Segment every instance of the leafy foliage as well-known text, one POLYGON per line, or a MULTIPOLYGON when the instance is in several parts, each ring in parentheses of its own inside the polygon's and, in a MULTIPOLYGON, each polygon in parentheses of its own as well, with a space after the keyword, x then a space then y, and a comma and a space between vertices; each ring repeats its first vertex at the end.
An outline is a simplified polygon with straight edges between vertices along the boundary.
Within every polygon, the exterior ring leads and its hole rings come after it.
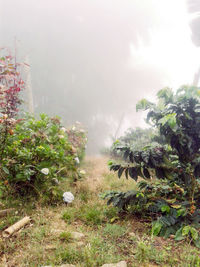
POLYGON ((81 129, 66 129, 61 126, 60 118, 51 118, 44 114, 40 114, 40 120, 28 115, 22 119, 17 119, 18 109, 21 103, 20 93, 24 86, 24 83, 21 78, 19 70, 20 64, 16 63, 16 58, 7 55, 0 57, 0 197, 5 197, 7 193, 17 194, 28 197, 31 196, 43 196, 43 199, 52 202, 61 199, 62 193, 59 189, 58 184, 63 176, 72 177, 74 180, 80 177, 75 159, 78 156, 83 158, 85 149, 86 139, 85 131, 81 131, 81 129))
POLYGON ((73 149, 73 150, 77 155, 80 160, 80 161, 84 158, 86 146, 87 141, 86 132, 83 128, 81 124, 79 122, 75 122, 77 123, 71 127, 66 131, 68 136, 68 139, 72 145, 73 149))
MULTIPOLYGON (((2 57, 0 53, 0 160, 4 154, 1 153, 5 147, 6 140, 8 135, 12 135, 12 131, 13 126, 16 122, 15 118, 18 112, 18 106, 22 103, 19 96, 20 92, 24 87, 24 83, 20 76, 20 74, 18 71, 20 64, 16 63, 12 56, 8 55, 2 57)), ((0 52, 3 50, 1 48, 0 52)))
POLYGON ((103 154, 108 154, 113 158, 119 158, 123 157, 123 154, 119 147, 126 146, 130 147, 133 150, 140 150, 144 147, 151 143, 158 144, 156 143, 161 142, 161 140, 156 130, 152 128, 143 129, 138 127, 134 129, 130 128, 125 132, 123 136, 114 141, 111 147, 103 150, 102 151, 103 154))
POLYGON ((3 152, 4 156, 1 162, 0 168, 2 181, 6 187, 7 191, 17 193, 21 195, 42 195, 43 193, 52 200, 53 200, 62 196, 58 190, 57 184, 62 177, 67 175, 69 177, 77 174, 77 169, 74 158, 75 157, 72 146, 68 140, 68 137, 61 126, 59 118, 51 118, 44 114, 41 114, 39 120, 38 120, 31 116, 29 116, 16 124, 12 135, 8 136, 5 148, 3 152))
POLYGON ((200 240, 197 229, 200 229, 200 211, 199 207, 200 201, 200 192, 199 194, 200 183, 200 91, 198 87, 181 87, 175 94, 171 89, 166 88, 158 92, 158 103, 154 104, 143 100, 137 105, 137 109, 148 110, 147 121, 159 130, 160 136, 166 141, 161 145, 150 145, 145 147, 141 150, 133 150, 130 146, 124 145, 117 147, 123 154, 124 163, 117 163, 109 162, 110 170, 118 172, 119 179, 124 173, 127 179, 129 177, 137 181, 140 176, 146 180, 138 182, 138 190, 133 192, 110 192, 103 197, 109 198, 108 204, 112 203, 121 209, 130 209, 149 216, 153 219, 152 234, 168 236, 175 233, 175 239, 179 240, 189 236, 197 246, 200 246, 200 240), (151 179, 154 177, 158 179, 151 179))
POLYGON ((22 89, 24 85, 24 83, 20 76, 20 74, 18 71, 20 64, 16 63, 12 57, 12 56, 9 55, 0 57, 0 113, 5 114, 9 117, 7 118, 12 118, 17 114, 18 110, 19 109, 17 109, 21 102, 19 97, 19 93, 22 89))

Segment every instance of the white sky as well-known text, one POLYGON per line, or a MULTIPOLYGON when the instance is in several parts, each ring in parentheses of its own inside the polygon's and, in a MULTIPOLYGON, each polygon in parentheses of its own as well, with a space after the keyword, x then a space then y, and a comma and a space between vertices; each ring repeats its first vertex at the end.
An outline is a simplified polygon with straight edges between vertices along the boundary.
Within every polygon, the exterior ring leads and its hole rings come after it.
MULTIPOLYGON (((140 45, 136 47, 130 42, 130 49, 131 59, 129 63, 130 67, 133 69, 143 68, 143 66, 155 67, 167 74, 167 78, 163 82, 163 87, 170 87, 175 90, 184 84, 192 84, 194 75, 200 66, 200 46, 199 48, 194 45, 191 39, 191 31, 189 25, 191 17, 188 13, 186 7, 186 0, 153 0, 161 21, 160 27, 155 30, 150 32, 150 44, 147 45, 138 37, 140 45)), ((144 120, 145 115, 143 112, 143 116, 138 115, 138 123, 134 126, 147 127, 147 125, 144 120)), ((128 128, 133 126, 131 122, 125 118, 122 129, 121 134, 128 128)), ((152 101, 156 101, 156 96, 153 94, 146 94, 144 97, 152 101)), ((146 2, 145 0, 140 0, 145 4, 146 2)))
POLYGON ((198 69, 200 65, 200 48, 197 48, 192 42, 190 37, 191 35, 191 31, 189 27, 189 14, 187 13, 185 0, 154 0, 156 9, 161 18, 162 24, 159 28, 149 33, 151 37, 150 45, 145 46, 140 39, 140 44, 139 48, 134 47, 134 45, 130 43, 130 51, 133 59, 131 63, 132 68, 145 65, 154 66, 167 73, 168 77, 163 83, 163 86, 169 86, 175 89, 183 84, 188 84, 192 83, 194 74, 198 69))

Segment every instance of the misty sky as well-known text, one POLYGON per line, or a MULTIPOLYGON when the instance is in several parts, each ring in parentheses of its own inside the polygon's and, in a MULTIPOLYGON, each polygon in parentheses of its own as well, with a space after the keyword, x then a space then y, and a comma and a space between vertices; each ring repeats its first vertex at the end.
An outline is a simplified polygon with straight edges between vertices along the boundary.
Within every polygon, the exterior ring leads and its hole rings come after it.
POLYGON ((170 86, 176 89, 179 85, 192 83, 194 74, 199 67, 200 57, 199 48, 195 46, 191 40, 191 31, 189 25, 191 17, 187 12, 186 1, 182 0, 0 0, 0 46, 14 48, 14 38, 16 37, 18 61, 24 61, 27 55, 31 66, 31 75, 35 112, 46 112, 51 115, 56 114, 62 116, 64 122, 68 124, 74 121, 81 121, 89 130, 89 150, 93 147, 100 148, 108 137, 115 134, 120 119, 124 117, 121 132, 131 125, 132 127, 144 125, 141 114, 136 114, 135 107, 136 102, 145 96, 153 100, 157 91, 163 87, 170 86))

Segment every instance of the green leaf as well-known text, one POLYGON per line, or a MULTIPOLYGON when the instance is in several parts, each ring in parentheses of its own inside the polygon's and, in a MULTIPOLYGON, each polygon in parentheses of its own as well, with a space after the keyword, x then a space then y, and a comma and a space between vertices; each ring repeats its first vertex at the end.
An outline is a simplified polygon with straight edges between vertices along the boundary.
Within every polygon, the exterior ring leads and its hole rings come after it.
POLYGON ((160 221, 157 221, 153 223, 152 230, 152 234, 156 236, 159 234, 163 225, 160 221))
POLYGON ((151 178, 150 174, 147 168, 144 167, 143 169, 143 173, 146 178, 149 179, 151 178))
POLYGON ((196 177, 200 177, 200 164, 196 165, 196 166, 194 170, 194 176, 196 177))
POLYGON ((120 169, 118 171, 118 177, 119 179, 122 175, 125 168, 124 167, 120 167, 120 169))
POLYGON ((185 236, 182 235, 182 227, 178 229, 175 235, 175 238, 173 238, 177 241, 180 241, 185 239, 185 236))
POLYGON ((3 166, 2 168, 5 173, 8 174, 10 173, 7 167, 3 166))
POLYGON ((156 174, 157 178, 161 179, 165 178, 165 173, 163 169, 161 168, 156 168, 155 171, 156 169, 156 174))
POLYGON ((127 168, 126 167, 125 174, 126 179, 128 179, 128 175, 129 169, 127 168))
POLYGON ((180 209, 181 207, 181 205, 177 205, 175 204, 170 206, 175 209, 180 209))
POLYGON ((119 219, 119 217, 117 216, 110 219, 111 224, 112 223, 119 219))
MULTIPOLYGON (((186 212, 186 209, 181 208, 183 209, 178 209, 177 212, 177 217, 179 217, 183 215, 183 217, 186 212)), ((177 206, 179 205, 174 205, 177 206)))
POLYGON ((188 225, 186 226, 184 226, 182 230, 182 235, 184 236, 188 235, 191 229, 192 228, 188 225))
POLYGON ((193 241, 196 247, 200 249, 200 237, 197 237, 199 238, 193 241))
POLYGON ((138 175, 137 177, 137 172, 136 168, 132 167, 130 168, 129 169, 129 176, 136 181, 137 181, 138 175))
POLYGON ((169 213, 170 211, 170 207, 168 205, 164 205, 161 207, 161 211, 164 212, 169 213))
POLYGON ((158 122, 163 126, 167 123, 171 129, 174 129, 177 123, 176 120, 176 113, 171 113, 173 114, 168 114, 160 119, 158 122))
POLYGON ((191 227, 190 230, 191 235, 193 240, 197 240, 199 236, 198 235, 198 231, 193 227, 191 227))
POLYGON ((167 103, 171 101, 172 101, 173 96, 173 92, 172 89, 171 89, 167 87, 168 88, 161 89, 157 94, 158 98, 163 98, 165 101, 167 103))
POLYGON ((110 160, 108 162, 108 166, 112 166, 113 162, 114 161, 110 160))
POLYGON ((145 99, 143 99, 139 101, 136 105, 136 111, 141 110, 146 110, 150 108, 153 104, 149 101, 145 99))

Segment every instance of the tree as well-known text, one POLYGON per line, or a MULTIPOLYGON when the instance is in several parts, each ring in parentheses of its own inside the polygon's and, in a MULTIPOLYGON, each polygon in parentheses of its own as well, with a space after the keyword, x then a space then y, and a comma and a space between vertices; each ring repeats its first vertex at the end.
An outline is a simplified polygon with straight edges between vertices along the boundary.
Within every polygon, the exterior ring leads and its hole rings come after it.
POLYGON ((152 103, 144 99, 137 104, 137 110, 148 110, 147 121, 159 130, 161 137, 164 137, 166 143, 161 145, 150 145, 141 150, 133 150, 127 146, 120 146, 119 150, 123 152, 125 162, 121 164, 110 162, 110 169, 118 172, 119 179, 124 172, 127 179, 129 177, 137 181, 139 176, 145 178, 138 183, 138 190, 126 192, 110 192, 104 196, 109 199, 108 203, 112 203, 122 209, 131 210, 139 212, 148 215, 152 218, 153 224, 152 230, 155 235, 159 234, 167 236, 174 233, 176 240, 184 239, 187 236, 191 237, 194 243, 200 247, 200 239, 197 231, 200 227, 200 195, 199 191, 200 187, 200 92, 199 88, 183 86, 175 94, 169 87, 159 91, 157 95, 159 100, 157 104, 152 103))

